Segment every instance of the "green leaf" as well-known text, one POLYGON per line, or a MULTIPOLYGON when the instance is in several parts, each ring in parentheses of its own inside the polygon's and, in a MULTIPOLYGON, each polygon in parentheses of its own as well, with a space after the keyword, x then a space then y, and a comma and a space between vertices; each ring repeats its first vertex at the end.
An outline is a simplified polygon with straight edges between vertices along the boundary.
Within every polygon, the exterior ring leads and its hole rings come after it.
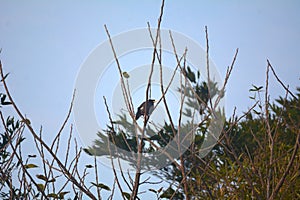
POLYGON ((10 117, 10 115, 6 120, 6 125, 9 126, 13 124, 14 124, 14 117, 10 117))
POLYGON ((18 119, 15 125, 13 123, 13 129, 18 129, 19 127, 19 121, 18 119))
POLYGON ((123 192, 122 191, 122 196, 129 200, 131 195, 129 193, 123 192))
POLYGON ((193 73, 191 69, 188 65, 187 67, 187 71, 185 70, 186 75, 187 77, 191 82, 196 83, 196 79, 194 71, 193 73))
POLYGON ((29 119, 25 119, 23 120, 20 121, 26 124, 29 125, 31 124, 31 123, 29 119))
POLYGON ((9 102, 5 101, 7 96, 5 95, 7 94, 1 94, 1 104, 4 105, 9 105, 13 103, 9 102))
POLYGON ((260 115, 262 113, 260 112, 259 112, 254 109, 253 110, 255 114, 260 115))
POLYGON ((258 91, 262 89, 264 87, 262 86, 261 86, 257 88, 258 91))
POLYGON ((7 95, 2 93, 1 96, 1 100, 0 98, 1 104, 2 105, 9 105, 13 103, 5 101, 7 96, 5 96, 7 95))
POLYGON ((91 156, 94 154, 89 150, 91 149, 86 148, 82 149, 84 150, 84 152, 91 156))
POLYGON ((6 94, 1 94, 1 104, 5 101, 6 97, 6 94))
POLYGON ((36 175, 37 178, 42 180, 47 181, 48 180, 47 177, 41 174, 36 175))
POLYGON ((55 182, 57 180, 54 178, 49 180, 47 181, 49 182, 55 182))
POLYGON ((91 181, 92 185, 93 185, 102 189, 109 191, 111 191, 111 189, 106 185, 102 183, 97 184, 92 182, 91 181))
POLYGON ((37 178, 42 180, 45 181, 50 182, 54 182, 57 180, 55 178, 48 180, 47 177, 41 174, 36 175, 37 178))
POLYGON ((124 77, 128 79, 130 76, 125 70, 123 73, 122 73, 124 77))
POLYGON ((28 164, 23 166, 27 169, 33 168, 37 168, 38 166, 34 164, 28 164))
POLYGON ((11 105, 13 103, 9 102, 1 102, 2 105, 11 105))
POLYGON ((26 139, 23 137, 21 137, 17 142, 16 144, 18 145, 26 139))
POLYGON ((39 191, 43 191, 45 189, 45 185, 43 184, 37 184, 37 188, 39 191))
POLYGON ((253 92, 259 91, 264 87, 262 86, 258 86, 260 87, 253 85, 252 84, 253 88, 252 88, 248 91, 255 91, 253 92))
POLYGON ((64 199, 64 196, 69 193, 71 192, 69 191, 65 191, 67 192, 61 192, 59 193, 59 197, 60 199, 64 199))
POLYGON ((5 76, 4 74, 4 76, 1 80, 2 83, 5 79, 6 79, 9 74, 8 72, 5 76))
POLYGON ((162 187, 156 191, 158 192, 156 193, 160 193, 162 191, 163 187, 162 187))
POLYGON ((148 190, 156 194, 157 193, 159 193, 157 191, 153 189, 150 189, 148 190))
POLYGON ((58 195, 54 193, 51 193, 47 195, 47 197, 58 198, 58 195))

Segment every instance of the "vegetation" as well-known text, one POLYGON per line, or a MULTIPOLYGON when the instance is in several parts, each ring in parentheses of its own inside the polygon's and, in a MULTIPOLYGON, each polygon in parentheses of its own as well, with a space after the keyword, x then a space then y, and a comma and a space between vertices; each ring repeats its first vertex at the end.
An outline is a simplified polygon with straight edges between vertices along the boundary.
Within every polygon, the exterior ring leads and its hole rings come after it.
MULTIPOLYGON (((226 120, 224 111, 217 105, 224 96, 225 90, 237 56, 237 51, 227 72, 223 85, 216 84, 209 76, 207 80, 201 80, 200 71, 194 71, 186 63, 186 51, 180 58, 173 42, 174 52, 177 62, 176 70, 182 77, 181 87, 177 90, 184 99, 180 108, 180 118, 184 116, 189 120, 176 124, 168 111, 168 119, 157 130, 150 126, 151 121, 144 117, 143 126, 139 125, 134 119, 135 114, 132 105, 130 91, 126 82, 131 74, 122 71, 122 67, 118 64, 125 100, 131 119, 121 114, 117 120, 112 118, 104 96, 104 101, 110 121, 106 129, 98 132, 99 139, 95 140, 94 145, 86 148, 79 147, 71 125, 66 138, 67 146, 61 143, 72 109, 73 99, 66 118, 58 132, 50 143, 44 140, 42 126, 39 131, 32 127, 31 122, 21 111, 16 104, 6 83, 7 77, 0 62, 1 87, 0 100, 1 137, 0 142, 0 198, 5 199, 103 199, 103 192, 109 193, 108 199, 115 199, 118 195, 125 199, 139 199, 145 192, 157 199, 300 199, 300 193, 300 87, 294 93, 279 80, 271 63, 267 61, 266 85, 262 86, 255 86, 250 90, 253 106, 241 116, 234 114, 226 120), (106 156, 112 160, 127 160, 135 171, 133 175, 123 171, 117 172, 115 162, 111 163, 114 176, 114 183, 110 185, 102 183, 96 156, 106 156), (270 70, 286 92, 286 96, 279 96, 275 101, 271 101, 268 93, 270 70), (145 174, 143 170, 150 170, 154 168, 160 168, 151 174, 167 182, 169 186, 156 189, 152 186, 156 183, 147 178, 142 179, 145 174), (34 150, 34 154, 24 154, 26 145, 22 145, 28 140, 32 140, 34 150), (79 160, 84 152, 90 155, 91 164, 84 164, 79 160), (143 153, 152 153, 156 155, 146 159, 143 153), (203 147, 208 140, 217 145, 203 147), (141 185, 147 185, 148 191, 141 191, 141 185), (7 108, 12 108, 13 114, 5 112, 7 108), (193 119, 195 115, 200 116, 200 122, 193 119), (58 156, 61 151, 65 151, 65 157, 58 156), (220 130, 220 135, 212 135, 216 130, 220 130), (168 147, 170 151, 159 151, 168 147), (164 163, 163 167, 156 163, 164 163)), ((157 36, 151 36, 153 44, 153 68, 155 61, 162 67, 161 52, 159 46, 159 31, 163 12, 164 0, 158 22, 157 36)), ((162 97, 158 100, 167 110, 171 109, 167 103, 165 95, 168 89, 161 86, 162 97)), ((151 78, 149 78, 146 94, 147 100, 151 95, 151 78)), ((119 63, 108 31, 105 26, 117 63, 119 63)), ((209 60, 208 36, 206 28, 207 54, 209 60)), ((173 43, 171 32, 170 37, 173 43)))

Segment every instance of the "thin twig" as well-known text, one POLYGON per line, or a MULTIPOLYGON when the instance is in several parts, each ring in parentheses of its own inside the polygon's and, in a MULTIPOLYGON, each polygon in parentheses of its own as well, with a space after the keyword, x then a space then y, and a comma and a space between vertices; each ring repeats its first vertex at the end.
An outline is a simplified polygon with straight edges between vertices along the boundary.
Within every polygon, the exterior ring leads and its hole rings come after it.
POLYGON ((211 84, 210 75, 209 55, 209 46, 208 31, 207 26, 205 26, 206 42, 206 62, 207 74, 207 78, 208 84, 207 82, 208 92, 208 97, 210 104, 211 108, 213 108, 211 93, 211 89, 210 84, 211 84))
POLYGON ((34 138, 41 143, 53 158, 54 158, 58 165, 63 171, 66 178, 67 178, 88 196, 92 199, 96 199, 96 197, 89 191, 82 186, 75 178, 65 167, 62 162, 58 158, 52 150, 36 133, 30 124, 28 120, 21 112, 14 101, 11 95, 7 85, 4 77, 2 65, 0 60, 0 73, 2 80, 2 82, 8 98, 12 104, 12 105, 14 109, 21 119, 26 125, 28 129, 34 138))
POLYGON ((269 160, 269 165, 267 179, 267 199, 270 197, 272 189, 271 188, 271 181, 273 174, 273 168, 272 166, 274 153, 273 155, 274 144, 274 140, 271 131, 270 123, 269 122, 269 96, 268 92, 269 78, 269 64, 267 67, 266 74, 265 99, 265 121, 269 142, 270 155, 269 160))
MULTIPOLYGON (((24 164, 21 156, 17 153, 16 154, 17 148, 16 150, 17 146, 16 148, 12 143, 12 141, 13 140, 9 139, 10 143, 11 149, 12 147, 13 152, 15 152, 15 155, 22 168, 23 172, 28 176, 31 182, 35 185, 38 190, 39 188, 38 184, 31 175, 26 168, 24 164)), ((4 118, 2 112, 0 112, 0 115, 2 122, 3 125, 6 131, 7 130, 9 129, 6 127, 4 118)), ((43 197, 46 197, 46 195, 43 190, 40 190, 41 193, 43 197)), ((9 138, 9 135, 7 134, 5 135, 9 138)), ((12 189, 11 190, 12 192, 12 189)))
POLYGON ((284 182, 289 172, 291 167, 293 164, 297 154, 298 148, 299 150, 300 142, 300 131, 298 130, 296 141, 294 146, 294 150, 291 157, 289 162, 282 176, 276 186, 271 195, 269 199, 274 199, 278 193, 284 182))
POLYGON ((104 25, 107 35, 109 39, 110 44, 112 49, 117 66, 121 80, 121 86, 124 99, 125 103, 126 106, 133 120, 135 117, 134 112, 132 107, 130 106, 132 105, 129 101, 129 95, 125 85, 124 79, 120 63, 116 52, 114 47, 113 42, 107 27, 108 26, 104 25))
POLYGON ((269 67, 270 67, 273 73, 273 74, 277 80, 286 91, 295 99, 297 99, 297 97, 290 91, 288 87, 284 85, 282 81, 280 80, 275 71, 269 60, 267 58, 268 66, 269 67))
MULTIPOLYGON (((138 198, 137 196, 138 194, 141 172, 142 151, 143 146, 143 142, 145 131, 146 126, 148 118, 146 115, 147 112, 145 112, 144 121, 144 125, 143 127, 141 141, 137 140, 138 144, 138 151, 136 167, 136 171, 134 183, 132 193, 130 197, 131 200, 134 200, 138 198)), ((154 65, 156 56, 156 48, 158 40, 160 36, 160 28, 162 20, 163 12, 164 8, 165 0, 162 0, 161 8, 160 11, 160 15, 158 19, 157 31, 156 36, 155 43, 154 47, 152 60, 149 77, 148 78, 148 83, 146 91, 146 103, 147 101, 148 103, 149 95, 149 91, 151 87, 151 80, 153 72, 154 65)), ((145 105, 145 110, 147 110, 147 103, 145 105)))
MULTIPOLYGON (((111 163, 112 167, 115 178, 116 184, 117 182, 118 187, 122 194, 123 194, 123 190, 121 185, 118 179, 118 178, 114 164, 111 151, 109 143, 110 142, 108 138, 108 149, 110 153, 111 157, 110 155, 111 163)), ((105 97, 103 96, 105 107, 106 105, 106 109, 109 117, 110 122, 112 126, 113 131, 114 133, 113 121, 108 107, 107 102, 105 97)), ((123 197, 122 195, 123 199, 125 199, 124 196, 123 197)), ((111 138, 114 140, 114 137, 111 138)))

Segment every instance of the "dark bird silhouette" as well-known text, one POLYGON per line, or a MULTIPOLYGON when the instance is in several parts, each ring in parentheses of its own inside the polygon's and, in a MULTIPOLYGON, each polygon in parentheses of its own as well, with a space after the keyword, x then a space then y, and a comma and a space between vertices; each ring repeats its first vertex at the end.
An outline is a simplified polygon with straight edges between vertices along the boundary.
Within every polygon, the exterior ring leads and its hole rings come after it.
POLYGON ((136 114, 135 119, 138 120, 140 116, 144 116, 144 115, 147 117, 149 117, 153 111, 154 109, 154 104, 155 100, 153 99, 149 99, 146 104, 146 101, 141 104, 138 108, 136 114), (146 114, 145 115, 145 110, 146 110, 146 114))

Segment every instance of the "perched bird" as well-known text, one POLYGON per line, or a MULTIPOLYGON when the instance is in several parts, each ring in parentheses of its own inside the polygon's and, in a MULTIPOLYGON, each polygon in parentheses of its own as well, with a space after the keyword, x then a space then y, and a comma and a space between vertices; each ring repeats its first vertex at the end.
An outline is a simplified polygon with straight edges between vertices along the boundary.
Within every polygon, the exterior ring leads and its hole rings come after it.
POLYGON ((139 106, 137 111, 136 114, 135 119, 138 120, 140 116, 142 116, 146 115, 146 117, 149 117, 153 111, 154 109, 154 104, 155 100, 153 99, 149 99, 149 100, 144 102, 139 106), (146 109, 146 113, 145 115, 145 111, 146 109))

